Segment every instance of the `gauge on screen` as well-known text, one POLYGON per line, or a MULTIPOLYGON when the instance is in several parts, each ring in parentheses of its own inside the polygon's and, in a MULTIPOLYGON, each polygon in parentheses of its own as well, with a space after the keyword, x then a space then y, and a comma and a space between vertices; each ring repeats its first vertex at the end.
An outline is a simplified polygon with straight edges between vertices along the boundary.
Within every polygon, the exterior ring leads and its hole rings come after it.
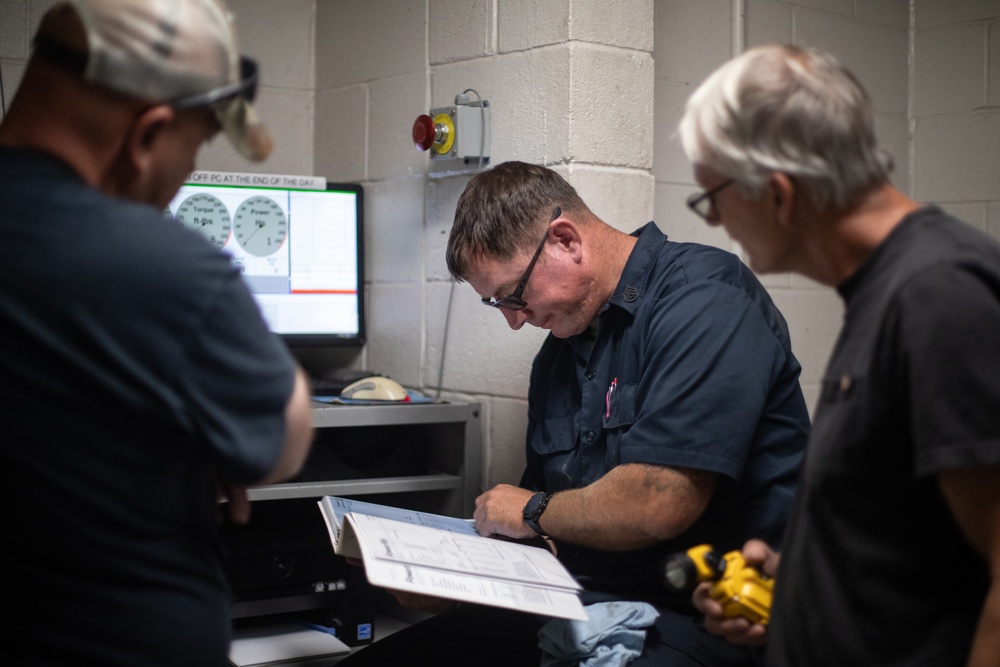
POLYGON ((287 235, 287 218, 284 212, 274 200, 264 196, 254 196, 244 201, 237 209, 233 224, 235 237, 241 246, 250 254, 261 257, 271 255, 281 247, 287 235))
POLYGON ((177 208, 176 218, 188 226, 198 231, 219 248, 223 247, 229 239, 232 225, 230 215, 224 204, 215 196, 204 193, 199 193, 186 198, 177 208))

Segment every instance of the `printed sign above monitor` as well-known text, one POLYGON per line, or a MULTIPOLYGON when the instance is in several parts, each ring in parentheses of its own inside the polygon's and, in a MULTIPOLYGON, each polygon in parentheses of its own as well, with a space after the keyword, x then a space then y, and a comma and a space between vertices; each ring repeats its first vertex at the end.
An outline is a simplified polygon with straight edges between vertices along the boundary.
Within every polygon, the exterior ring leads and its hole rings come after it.
POLYGON ((169 213, 204 236, 239 267, 271 330, 292 346, 359 345, 364 343, 362 185, 349 183, 328 183, 321 177, 196 171, 169 204, 169 213))

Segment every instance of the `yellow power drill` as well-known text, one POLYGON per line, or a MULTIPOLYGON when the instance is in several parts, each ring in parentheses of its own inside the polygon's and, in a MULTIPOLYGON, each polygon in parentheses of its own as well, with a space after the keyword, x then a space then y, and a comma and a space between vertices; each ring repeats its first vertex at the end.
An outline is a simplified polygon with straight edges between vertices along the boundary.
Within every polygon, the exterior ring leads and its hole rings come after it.
POLYGON ((668 588, 681 592, 693 590, 699 582, 714 581, 708 595, 722 605, 724 615, 728 617, 745 617, 753 623, 768 624, 773 588, 773 579, 763 574, 753 566, 747 565, 740 551, 736 550, 723 554, 707 544, 693 547, 684 552, 673 555, 664 562, 664 580, 668 588))

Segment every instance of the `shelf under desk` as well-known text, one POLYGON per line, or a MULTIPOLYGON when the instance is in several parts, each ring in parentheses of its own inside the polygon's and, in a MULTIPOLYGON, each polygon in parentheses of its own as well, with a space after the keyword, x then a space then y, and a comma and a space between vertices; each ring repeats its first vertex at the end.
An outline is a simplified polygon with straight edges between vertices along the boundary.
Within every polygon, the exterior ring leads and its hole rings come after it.
POLYGON ((424 475, 404 476, 302 483, 277 484, 257 489, 253 489, 248 492, 250 500, 269 500, 318 497, 326 495, 347 496, 460 489, 466 481, 461 476, 442 473, 432 473, 424 475))
MULTIPOLYGON (((225 535, 230 552, 235 602, 232 615, 239 620, 261 618, 278 614, 331 610, 349 631, 370 623, 372 592, 343 574, 341 559, 334 555, 316 502, 323 496, 360 497, 383 504, 462 518, 471 518, 480 489, 481 441, 480 405, 456 402, 378 405, 343 405, 315 403, 312 410, 316 435, 310 456, 298 477, 287 482, 248 490, 252 521, 246 526, 231 526, 225 535)), ((375 623, 375 639, 393 625, 392 619, 375 623)))

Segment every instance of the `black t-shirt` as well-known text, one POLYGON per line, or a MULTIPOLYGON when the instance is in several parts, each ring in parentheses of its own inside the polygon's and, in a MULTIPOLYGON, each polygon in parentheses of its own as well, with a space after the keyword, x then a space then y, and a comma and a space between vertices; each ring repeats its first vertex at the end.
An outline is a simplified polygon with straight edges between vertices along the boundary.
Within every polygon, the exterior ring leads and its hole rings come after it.
POLYGON ((4 598, 12 612, 4 624, 4 650, 38 664, 109 665, 224 665, 228 646, 230 601, 217 525, 216 479, 247 483, 259 480, 276 461, 284 439, 284 408, 293 387, 294 365, 286 348, 268 331, 232 262, 196 234, 152 208, 110 198, 88 187, 62 164, 35 152, 0 149, 0 332, 0 399, 3 435, 0 441, 0 565, 7 576, 4 598))
POLYGON ((964 664, 989 581, 985 564, 960 533, 936 483, 935 473, 946 469, 998 465, 1000 456, 1000 246, 994 240, 930 206, 908 216, 855 274, 839 287, 847 306, 844 325, 824 378, 795 508, 782 553, 767 654, 769 665, 925 665, 939 667, 964 664))

